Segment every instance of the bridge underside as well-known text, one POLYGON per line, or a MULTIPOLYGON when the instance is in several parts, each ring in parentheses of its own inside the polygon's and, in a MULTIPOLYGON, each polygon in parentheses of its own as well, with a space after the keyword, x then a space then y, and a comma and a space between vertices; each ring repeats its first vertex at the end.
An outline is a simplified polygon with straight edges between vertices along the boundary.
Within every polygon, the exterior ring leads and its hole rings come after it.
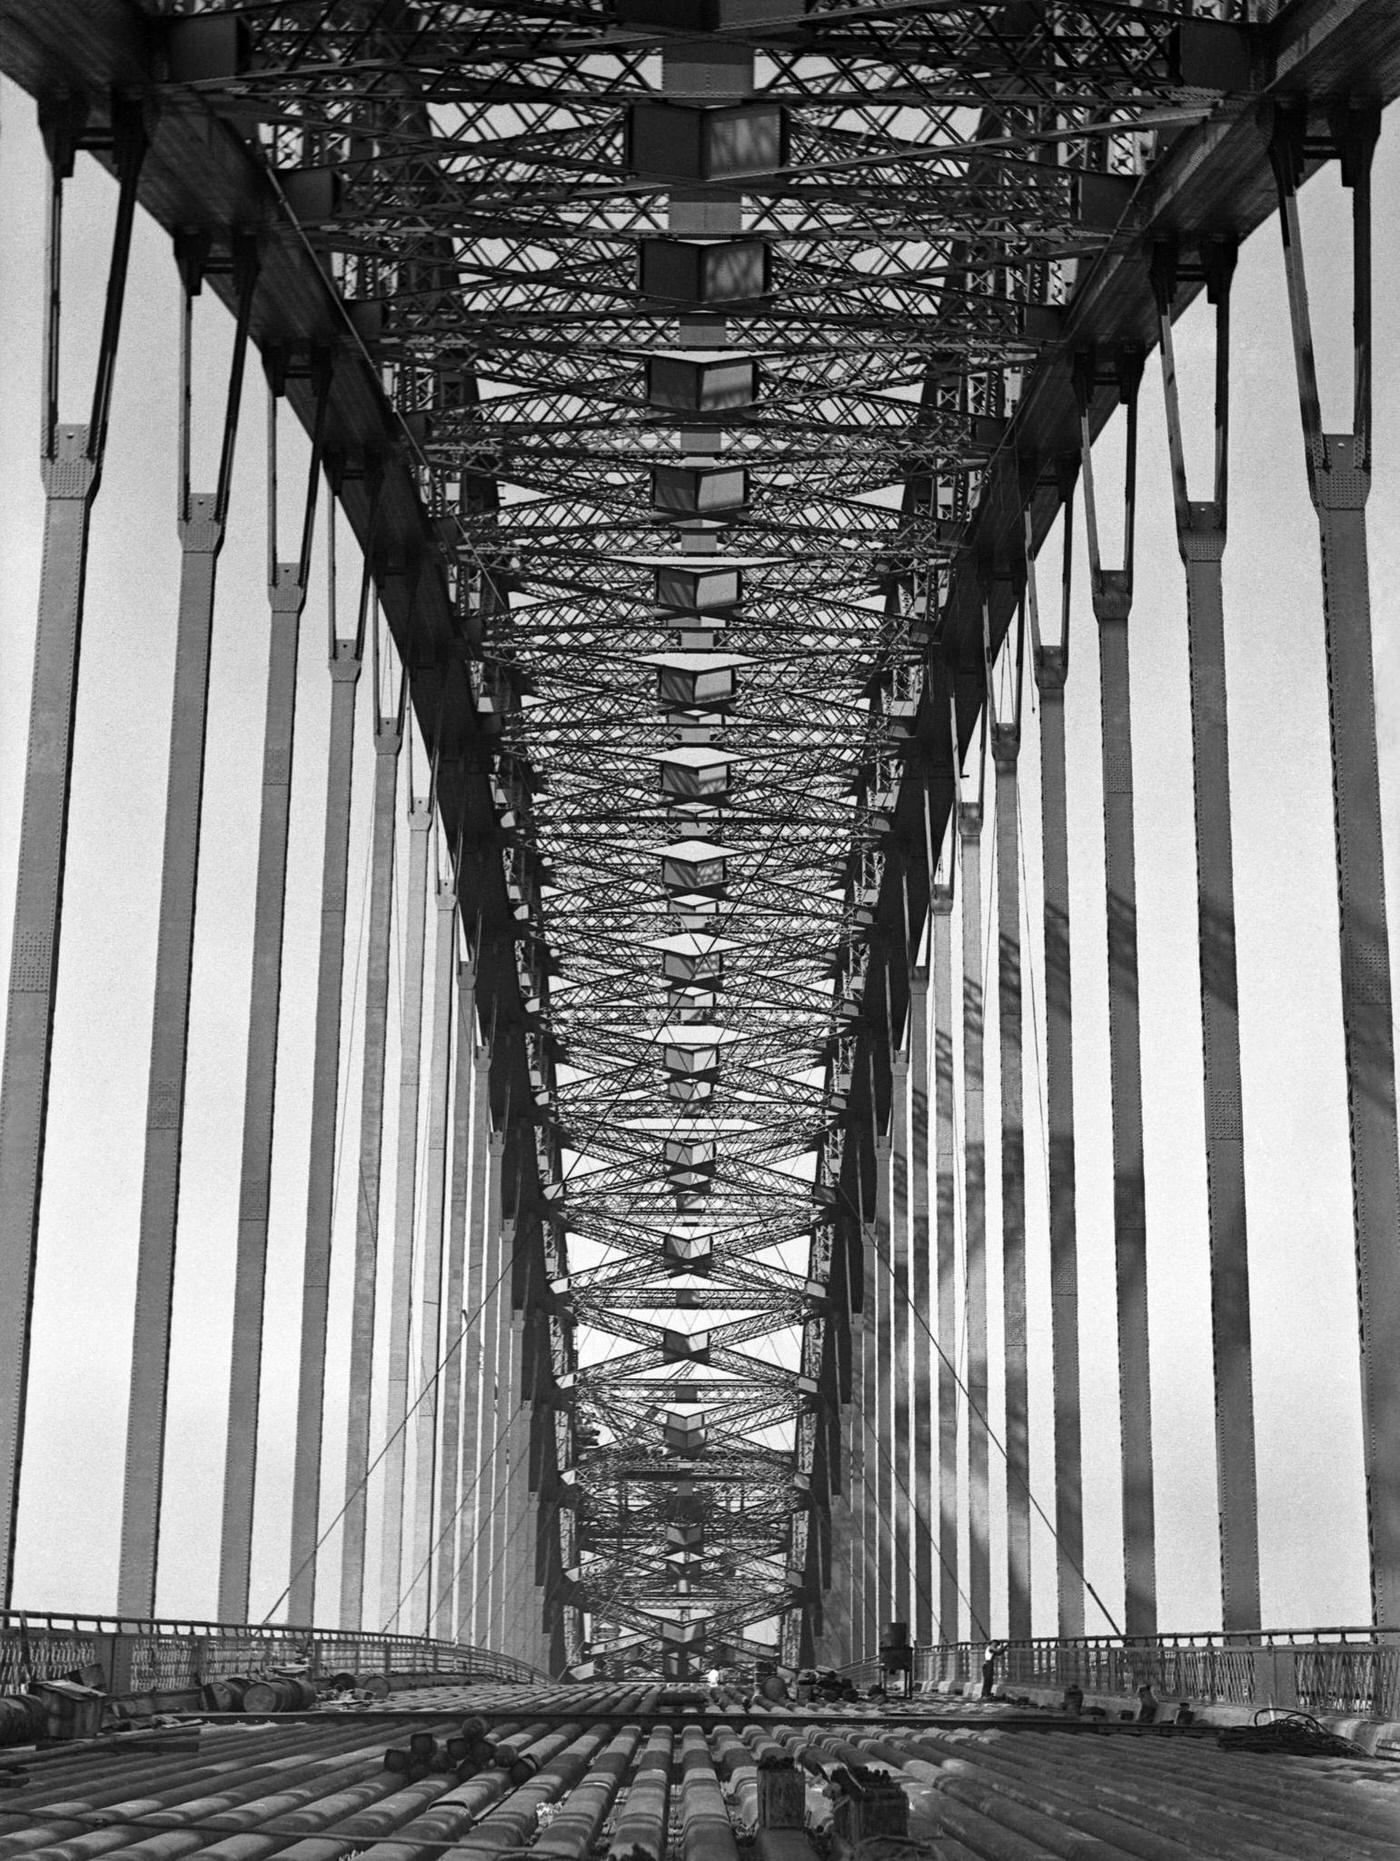
MULTIPOLYGON (((1334 155, 1358 198, 1380 106, 1400 87, 1400 16, 1359 2, 1197 18, 1190 4, 843 5, 834 0, 599 0, 594 4, 49 4, 12 7, 0 63, 38 98, 55 165, 90 147, 175 237, 186 286, 220 293, 303 426, 366 562, 355 669, 372 631, 376 744, 391 783, 407 706, 428 766, 410 822, 421 975, 429 832, 441 839, 438 1004, 458 1002, 429 1086, 442 1155, 450 1105, 463 1131, 425 1267, 410 1193, 395 1227, 386 1434, 391 1474, 377 1620, 493 1645, 584 1680, 872 1659, 894 1622, 925 1644, 989 1632, 985 1204, 964 1208, 966 1363, 953 1364, 951 1160, 931 1155, 928 1118, 953 1064, 929 1043, 929 994, 947 993, 955 866, 965 937, 980 945, 978 855, 988 746, 995 764, 1001 909, 1015 883, 1014 789, 1025 667, 1053 701, 1066 655, 1038 632, 1033 556, 1072 499, 1094 435, 1135 393, 1143 356, 1198 291, 1226 302, 1235 247, 1334 155), (409 1399, 409 1333, 422 1326, 424 1388, 455 1358, 451 1453, 409 1399), (447 1513, 437 1456, 482 1489, 470 1544, 447 1513), (957 1480, 960 1414, 972 1524, 962 1584, 946 1496, 957 1480)), ((1000 1006, 1010 1632, 1030 1637, 1024 1206, 1019 969, 1000 1006)), ((1156 1629, 1142 1215, 1116 1148, 1128 1636, 1156 1629)), ((1249 1399, 1242 1217, 1218 1230, 1222 1496, 1227 1628, 1259 1630, 1252 1449, 1229 1402, 1249 1399)), ((254 1480, 235 1448, 256 1426, 266 1220, 245 1172, 219 1615, 246 1620, 254 1480)), ((1125 642, 1119 719, 1105 652, 1109 878, 1125 848, 1129 903, 1110 930, 1115 1146, 1125 1141, 1137 1053, 1125 642)), ((167 1344, 135 1353, 121 1606, 153 1614, 167 1344)), ((304 1333, 291 1619, 315 1612, 324 1311, 304 1333)), ((586 1766, 619 1780, 644 1734, 582 1721, 641 1695, 573 1696, 542 1770, 566 1820, 586 1766)), ((661 1741, 698 1827, 722 1778, 740 1805, 770 1734, 676 1727, 661 1741)), ((1084 1631, 1077 1413, 1059 1355, 1055 1500, 1062 1633, 1084 1631)), ((352 1413, 339 1613, 347 1629, 365 1622, 370 1356, 352 1413)), ((1400 1616, 1400 1486, 1372 1445, 1372 1547, 1379 1622, 1400 1616)), ((4 1203, 20 1363, 37 1221, 37 1162, 4 1203)), ((1363 1170, 1390 1171, 1374 1083, 1392 1063, 1369 1046, 1350 1076, 1363 1170)), ((1092 529, 1093 612, 1106 642, 1122 636, 1132 598, 1130 470, 1125 564, 1105 567, 1092 529)), ((1359 1243, 1375 1336, 1400 1315, 1377 1197, 1359 1243)), ((143 1310, 169 1313, 174 1206, 142 1227, 143 1310)), ((361 1345, 373 1351, 378 1201, 357 1235, 361 1345)), ((1400 1407, 1400 1374, 1366 1354, 1373 1441, 1400 1407)), ((273 616, 300 613, 308 564, 282 561, 271 539, 273 616)), ((966 1021, 967 1119, 980 1108, 981 998, 966 1021)), ((776 1743, 854 1763, 874 1748, 801 1731, 776 1743)), ((1184 527, 1224 538, 1224 486, 1184 527)), ((22 1395, 0 1430, 16 1492, 22 1395)), ((47 1048, 19 1054, 42 1114, 47 1048)), ((1096 512, 1116 533, 1123 501, 1100 484, 1096 512)), ((1241 1147, 1221 1125, 1213 1182, 1241 1147)))

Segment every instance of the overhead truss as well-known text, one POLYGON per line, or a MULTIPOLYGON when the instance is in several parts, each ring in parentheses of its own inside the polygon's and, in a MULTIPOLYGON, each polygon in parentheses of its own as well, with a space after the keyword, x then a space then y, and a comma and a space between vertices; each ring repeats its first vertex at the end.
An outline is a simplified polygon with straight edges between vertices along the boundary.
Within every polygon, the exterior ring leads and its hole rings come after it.
MULTIPOLYGON (((297 238, 309 243, 397 411, 444 558, 496 817, 492 843, 513 921, 527 1063, 498 1114, 532 1131, 539 1246, 552 1326, 549 1403, 560 1502, 541 1527, 557 1535, 571 1648, 627 1672, 766 1651, 793 1662, 810 1654, 822 1583, 813 1483, 838 1477, 837 1369, 868 1219, 848 1134, 887 1094, 888 1053, 870 1040, 866 993, 917 960, 924 896, 876 930, 898 797, 946 778, 948 693, 936 648, 948 585, 1024 385, 1142 175, 1176 134, 1249 79, 1247 33, 1190 5, 722 0, 566 0, 470 6, 450 0, 262 0, 165 7, 170 104, 221 118, 271 169, 297 238)), ((944 817, 924 807, 930 867, 944 817)))

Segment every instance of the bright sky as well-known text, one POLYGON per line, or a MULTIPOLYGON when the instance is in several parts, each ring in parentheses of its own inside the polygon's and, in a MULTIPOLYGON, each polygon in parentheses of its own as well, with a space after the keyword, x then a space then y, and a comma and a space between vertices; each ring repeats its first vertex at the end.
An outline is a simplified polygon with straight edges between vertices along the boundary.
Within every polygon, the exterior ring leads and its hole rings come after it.
MULTIPOLYGON (((1270 223, 1244 251, 1236 281, 1231 542, 1225 560, 1265 1622, 1277 1626, 1363 1621, 1369 1612, 1317 530, 1304 483, 1277 227, 1270 223)), ((148 222, 138 225, 110 448, 91 546, 16 1596, 23 1606, 109 1608, 114 1601, 178 559, 174 529, 176 288, 167 242, 148 222)), ((1161 1622, 1185 1630, 1219 1622, 1184 588, 1171 525, 1160 384, 1154 365, 1142 385, 1139 594, 1131 623, 1161 1622)), ((214 1612, 268 609, 263 592, 262 384, 251 372, 230 530, 220 568, 186 1132, 160 1610, 201 1616, 214 1612)), ((1121 1605, 1097 659, 1082 574, 1068 696, 1088 1575, 1115 1611, 1121 1605)), ((324 574, 317 568, 303 634, 252 1613, 262 1614, 284 1586, 329 683, 324 667, 324 574)), ((43 507, 37 465, 42 300, 42 157, 31 103, 0 87, 0 960, 8 953, 43 507)), ((1385 798, 1391 855, 1400 852, 1400 259, 1393 242, 1379 239, 1376 482, 1369 512, 1385 798)), ((1039 951, 1038 720, 1032 710, 1022 757, 1022 817, 1032 933, 1026 997, 1033 1487, 1053 1513, 1042 1095, 1036 1083, 1045 992, 1039 951)), ((1324 425, 1342 426, 1349 402, 1349 204, 1334 169, 1303 196, 1314 305, 1323 351, 1324 425)), ((84 157, 69 192, 64 419, 84 420, 113 185, 84 157)), ((1202 305, 1178 325, 1178 363, 1193 418, 1195 495, 1205 495, 1209 328, 1202 305)), ((343 1427, 352 1202, 342 1191, 328 1367, 328 1440, 343 1427)), ((988 1055, 993 1424, 999 1426, 995 988, 990 991, 988 1055)), ((353 971, 368 841, 368 680, 360 692, 356 816, 351 827, 353 971)), ((228 318, 201 299, 196 353, 215 407, 228 346, 228 318)), ((1034 1548, 1037 1631, 1054 1629, 1053 1550, 1038 1523, 1034 1548)), ((1376 199, 1386 203, 1400 190, 1400 147, 1392 127, 1377 156, 1376 199)), ((345 537, 341 579, 348 632, 358 565, 345 537)), ((326 1518, 339 1505, 340 1449, 326 1455, 326 1518)), ((1059 545, 1041 559, 1047 629, 1059 545)), ((344 1078, 359 1081, 358 1023, 349 1026, 344 1078)), ((348 1096, 344 1157, 355 1157, 357 1089, 348 1096)), ((213 480, 207 429, 195 488, 213 480)), ((1004 1587, 1001 1539, 993 1541, 994 1597, 1004 1587)), ((1101 443, 1105 469, 1122 437, 1112 428, 1101 443)), ((332 1619, 334 1581, 323 1587, 322 1619, 332 1619)), ((1400 975, 1400 944, 1392 921, 1392 962, 1400 975)), ((1400 857, 1390 867, 1393 920, 1400 857)))

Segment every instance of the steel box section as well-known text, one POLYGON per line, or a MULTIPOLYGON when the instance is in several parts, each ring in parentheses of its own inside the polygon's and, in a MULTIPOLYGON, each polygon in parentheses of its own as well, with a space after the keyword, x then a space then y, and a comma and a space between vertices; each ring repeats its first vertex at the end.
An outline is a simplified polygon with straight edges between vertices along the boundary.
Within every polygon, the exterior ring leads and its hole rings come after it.
POLYGON ((688 1272, 703 1276, 709 1274, 713 1260, 713 1237, 707 1232, 690 1231, 686 1227, 667 1230, 663 1240, 662 1253, 672 1273, 688 1272))
POLYGON ((658 568, 655 573, 655 596, 657 604, 684 612, 712 614, 735 606, 741 598, 743 581, 741 569, 728 566, 692 567, 678 564, 658 568))
POLYGON ((736 679, 733 667, 691 668, 671 666, 658 668, 658 702, 664 708, 678 707, 690 708, 727 702, 736 695, 736 679))
POLYGON ((711 467, 660 465, 651 469, 651 499, 655 510, 686 517, 698 517, 738 511, 749 501, 749 476, 746 468, 729 466, 711 467))
POLYGON ((728 752, 710 750, 699 746, 685 746, 665 754, 660 766, 660 790, 663 795, 688 800, 714 798, 726 795, 729 791, 730 763, 733 759, 728 752))
POLYGON ((645 239, 639 245, 639 288, 645 297, 685 305, 706 307, 753 302, 768 294, 771 288, 771 253, 766 241, 754 238, 702 240, 661 239, 645 239))
MULTIPOLYGON (((687 356, 664 354, 647 359, 645 377, 647 402, 652 408, 696 414, 715 414, 753 406, 759 399, 759 364, 744 356, 726 355, 687 356)), ((676 242, 647 242, 658 245, 676 242)))
POLYGON ((673 891, 692 892, 721 887, 726 883, 726 850, 706 841, 684 839, 659 850, 663 886, 673 891))
POLYGON ((771 175, 786 161, 788 139, 787 112, 776 104, 752 103, 715 107, 645 102, 630 107, 627 122, 626 164, 629 172, 643 179, 690 181, 719 181, 771 175))
POLYGON ((663 1361, 708 1365, 710 1356, 709 1335, 707 1331, 690 1334, 668 1329, 663 1332, 663 1361))

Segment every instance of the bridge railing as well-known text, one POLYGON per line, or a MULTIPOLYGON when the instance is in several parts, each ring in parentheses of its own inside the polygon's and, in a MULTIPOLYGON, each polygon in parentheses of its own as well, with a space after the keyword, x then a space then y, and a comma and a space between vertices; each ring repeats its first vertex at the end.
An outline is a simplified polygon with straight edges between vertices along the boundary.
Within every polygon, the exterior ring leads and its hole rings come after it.
MULTIPOLYGON (((1086 1695, 1099 1694, 1135 1699, 1141 1686, 1149 1685, 1157 1698, 1253 1706, 1269 1705, 1379 1719, 1400 1719, 1400 1640, 1379 1637, 1373 1628, 1336 1628, 1267 1631, 1247 1637, 1205 1632, 1131 1641, 1111 1637, 1047 1638, 1005 1643, 999 1649, 995 1673, 999 1687, 1081 1688, 1086 1695)), ((942 1683, 980 1684, 985 1642, 921 1646, 914 1651, 913 1680, 918 1687, 933 1688, 942 1683)), ((868 1662, 850 1670, 855 1678, 875 1679, 879 1663, 868 1662)))
POLYGON ((315 1678, 339 1672, 390 1677, 433 1676, 538 1683, 549 1677, 524 1661, 473 1645, 418 1637, 279 1625, 231 1625, 185 1619, 145 1620, 124 1617, 30 1612, 0 1612, 0 1693, 19 1692, 33 1681, 57 1679, 84 1669, 101 1668, 107 1691, 116 1696, 189 1692, 214 1679, 238 1675, 257 1677, 295 1664, 315 1678))

